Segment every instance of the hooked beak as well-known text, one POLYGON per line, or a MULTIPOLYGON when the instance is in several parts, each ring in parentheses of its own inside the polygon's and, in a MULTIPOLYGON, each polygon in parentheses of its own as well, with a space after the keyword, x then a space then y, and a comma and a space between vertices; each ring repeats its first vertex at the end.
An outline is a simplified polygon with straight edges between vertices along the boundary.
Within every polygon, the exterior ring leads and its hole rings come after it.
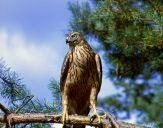
POLYGON ((67 37, 66 40, 66 44, 70 43, 69 37, 67 37))
POLYGON ((70 43, 69 42, 66 38, 66 44, 70 43))

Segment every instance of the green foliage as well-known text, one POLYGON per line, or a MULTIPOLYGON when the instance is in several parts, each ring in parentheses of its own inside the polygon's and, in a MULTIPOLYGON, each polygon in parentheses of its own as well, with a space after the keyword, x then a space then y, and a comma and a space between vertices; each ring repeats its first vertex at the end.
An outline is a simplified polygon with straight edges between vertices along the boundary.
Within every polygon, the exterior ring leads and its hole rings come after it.
MULTIPOLYGON (((55 99, 53 103, 47 103, 46 100, 40 100, 36 98, 33 99, 33 96, 28 89, 27 89, 25 84, 23 84, 22 80, 17 73, 10 70, 10 68, 7 68, 4 61, 1 58, 0 63, 0 96, 9 108, 13 113, 58 113, 59 109, 58 107, 60 104, 59 100, 55 100, 59 98, 59 93, 58 91, 59 85, 55 83, 57 82, 51 81, 50 85, 54 88, 53 93, 54 99, 55 99)), ((34 123, 32 124, 22 124, 16 125, 16 128, 29 127, 33 127, 38 128, 42 127, 46 128, 50 128, 52 126, 49 124, 40 124, 34 123)), ((0 126, 2 126, 1 124, 0 126)))
POLYGON ((163 2, 160 0, 153 1, 151 0, 94 0, 92 7, 90 3, 82 3, 80 6, 79 3, 69 3, 70 8, 69 8, 72 13, 73 18, 70 21, 70 30, 80 31, 87 36, 94 37, 98 40, 101 46, 100 47, 104 54, 106 64, 108 65, 108 76, 113 80, 115 84, 118 89, 122 90, 122 94, 118 94, 100 100, 99 103, 110 111, 114 112, 120 119, 124 115, 123 117, 129 118, 132 113, 136 113, 137 117, 138 117, 137 121, 144 123, 144 121, 149 122, 154 122, 160 127, 162 126, 161 121, 163 118, 162 100, 163 88, 162 89, 163 81, 163 14, 163 2), (87 13, 86 13, 82 10, 87 10, 87 13), (126 114, 118 114, 123 112, 126 114), (76 8, 75 13, 73 10, 76 8))
POLYGON ((61 105, 62 107, 61 102, 61 95, 59 83, 57 83, 54 79, 50 80, 49 87, 49 88, 51 91, 52 95, 54 99, 53 102, 54 100, 54 105, 57 110, 57 112, 61 112, 61 108, 62 110, 61 105))
POLYGON ((163 38, 162 27, 163 18, 161 18, 157 12, 153 12, 153 9, 148 6, 146 8, 145 4, 142 8, 136 6, 136 1, 129 2, 125 2, 111 1, 105 0, 99 2, 94 9, 91 11, 88 3, 83 3, 80 7, 78 3, 76 4, 70 4, 70 9, 73 15, 73 17, 70 23, 70 28, 75 31, 81 31, 85 34, 92 35, 96 36, 104 47, 102 49, 106 51, 105 54, 108 58, 109 63, 111 63, 113 67, 111 69, 110 75, 116 75, 117 64, 118 66, 118 75, 124 77, 130 77, 134 78, 138 75, 142 73, 144 68, 144 65, 147 64, 151 71, 156 71, 162 73, 163 69, 162 68, 162 43, 163 45, 162 38, 163 38), (130 64, 131 60, 134 63, 130 64))
POLYGON ((69 8, 72 12, 74 14, 72 18, 72 21, 72 23, 70 20, 70 24, 71 28, 69 29, 76 30, 80 30, 78 29, 85 31, 85 32, 89 31, 88 28, 89 28, 89 24, 87 24, 87 21, 85 19, 89 17, 90 13, 90 7, 88 3, 82 3, 82 8, 80 8, 80 4, 78 2, 76 3, 69 3, 69 8), (73 21, 77 21, 75 22, 73 22, 73 21))

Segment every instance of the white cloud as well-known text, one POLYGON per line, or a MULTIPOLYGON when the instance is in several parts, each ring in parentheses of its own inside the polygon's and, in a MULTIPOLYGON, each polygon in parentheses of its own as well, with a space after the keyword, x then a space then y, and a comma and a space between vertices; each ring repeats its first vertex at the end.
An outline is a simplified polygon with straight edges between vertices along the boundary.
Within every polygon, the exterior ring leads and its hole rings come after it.
MULTIPOLYGON (((63 124, 60 124, 57 123, 53 124, 52 128, 62 128, 63 124)), ((86 128, 94 128, 96 127, 90 126, 86 126, 86 128)))
POLYGON ((58 67, 61 65, 55 62, 59 61, 57 60, 61 61, 61 57, 57 51, 53 47, 48 44, 47 46, 46 43, 42 44, 31 43, 26 40, 25 39, 24 37, 19 34, 11 35, 4 31, 1 31, 0 34, 0 56, 4 58, 6 60, 7 64, 19 70, 20 69, 25 72, 32 73, 33 75, 37 75, 41 73, 41 72, 45 74, 49 74, 49 72, 51 72, 55 73, 54 71, 58 72, 58 67))
POLYGON ((49 96, 48 88, 47 85, 51 77, 53 77, 57 79, 59 79, 60 71, 63 59, 63 56, 60 54, 62 49, 60 49, 59 42, 54 45, 51 45, 53 44, 48 42, 46 43, 40 43, 30 42, 26 40, 24 36, 18 33, 19 34, 10 34, 6 31, 1 29, 0 34, 0 57, 3 57, 6 62, 6 64, 14 70, 19 73, 21 73, 21 75, 29 86, 33 91, 33 92, 37 92, 39 87, 40 89, 40 94, 44 93, 46 97, 46 93, 49 96))
POLYGON ((52 128, 62 128, 63 124, 55 123, 52 125, 52 128))

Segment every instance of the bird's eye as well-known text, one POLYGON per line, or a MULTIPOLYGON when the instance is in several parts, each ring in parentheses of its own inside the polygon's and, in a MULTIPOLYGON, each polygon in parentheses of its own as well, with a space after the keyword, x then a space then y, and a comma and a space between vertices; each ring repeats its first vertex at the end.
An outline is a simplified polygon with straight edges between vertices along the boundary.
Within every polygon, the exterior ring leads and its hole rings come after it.
POLYGON ((75 37, 77 35, 72 35, 72 37, 75 37))

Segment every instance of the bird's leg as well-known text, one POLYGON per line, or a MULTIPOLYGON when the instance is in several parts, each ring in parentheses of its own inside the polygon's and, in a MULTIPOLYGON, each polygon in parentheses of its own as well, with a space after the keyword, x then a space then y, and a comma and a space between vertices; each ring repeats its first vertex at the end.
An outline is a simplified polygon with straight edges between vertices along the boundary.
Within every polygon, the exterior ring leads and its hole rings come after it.
MULTIPOLYGON (((65 92, 62 96, 62 100, 63 110, 62 116, 63 126, 65 125, 66 121, 67 119, 68 121, 68 96, 67 92, 69 91, 65 90, 65 92)), ((66 89, 66 88, 65 87, 65 89, 66 89)))
POLYGON ((90 102, 93 112, 93 117, 92 115, 91 120, 95 118, 96 117, 97 117, 100 124, 101 124, 101 118, 106 118, 106 116, 110 119, 112 124, 113 124, 114 128, 119 128, 119 124, 117 122, 110 114, 106 114, 106 112, 104 115, 100 116, 97 111, 96 108, 97 93, 97 89, 96 88, 92 88, 90 98, 90 102))
POLYGON ((64 127, 66 123, 66 119, 67 121, 69 117, 68 116, 68 105, 67 104, 63 104, 63 112, 60 114, 54 117, 59 117, 59 119, 62 115, 62 120, 63 128, 64 128, 64 127))
POLYGON ((68 107, 66 103, 64 106, 63 104, 63 111, 62 115, 63 127, 65 125, 66 121, 67 119, 68 121, 68 107))
POLYGON ((100 116, 97 111, 96 108, 97 92, 98 93, 96 88, 94 88, 96 87, 92 88, 90 98, 90 102, 91 108, 93 111, 93 116, 91 118, 97 117, 99 122, 100 124, 101 122, 101 118, 105 117, 104 116, 100 116))

